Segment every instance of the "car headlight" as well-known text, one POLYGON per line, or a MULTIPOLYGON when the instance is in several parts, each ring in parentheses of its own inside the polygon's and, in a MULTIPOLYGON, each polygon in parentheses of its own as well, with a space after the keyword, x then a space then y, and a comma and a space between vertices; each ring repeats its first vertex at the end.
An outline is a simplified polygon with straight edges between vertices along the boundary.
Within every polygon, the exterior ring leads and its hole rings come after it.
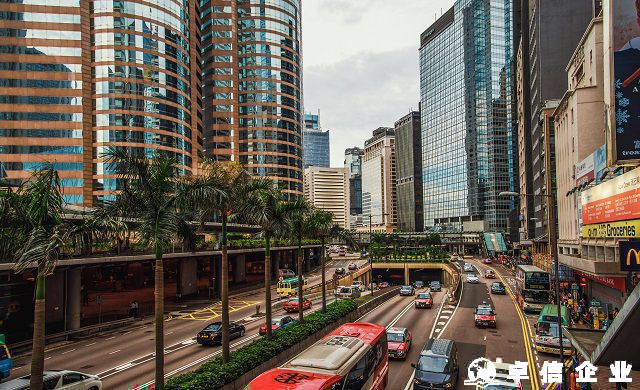
POLYGON ((445 389, 451 389, 453 387, 451 383, 448 383, 444 385, 445 389))
POLYGON ((414 384, 420 384, 422 383, 419 379, 415 379, 414 377, 414 384))

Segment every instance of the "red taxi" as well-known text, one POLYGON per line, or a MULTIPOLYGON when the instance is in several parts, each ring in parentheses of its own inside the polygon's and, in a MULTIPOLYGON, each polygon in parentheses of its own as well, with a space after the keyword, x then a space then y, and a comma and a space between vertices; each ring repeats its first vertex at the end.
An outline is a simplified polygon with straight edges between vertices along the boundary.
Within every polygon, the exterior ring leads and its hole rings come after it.
POLYGON ((493 310, 491 306, 485 303, 477 306, 474 312, 475 327, 490 327, 497 328, 496 321, 496 314, 493 310))
POLYGON ((396 358, 405 359, 409 350, 410 350, 412 341, 412 333, 408 329, 404 328, 397 327, 393 327, 387 330, 388 357, 392 358, 396 358))
MULTIPOLYGON (((293 298, 289 299, 283 303, 283 309, 287 312, 297 312, 299 309, 298 303, 299 299, 296 297, 297 298, 293 298)), ((302 305, 302 309, 305 310, 310 309, 312 305, 312 301, 310 299, 304 298, 303 297, 302 305)))
POLYGON ((415 300, 415 307, 416 309, 421 308, 432 308, 433 304, 433 298, 431 294, 427 292, 423 292, 418 294, 415 300))
POLYGON ((485 272, 485 278, 490 279, 495 279, 496 277, 496 276, 493 270, 489 269, 488 268, 485 272))

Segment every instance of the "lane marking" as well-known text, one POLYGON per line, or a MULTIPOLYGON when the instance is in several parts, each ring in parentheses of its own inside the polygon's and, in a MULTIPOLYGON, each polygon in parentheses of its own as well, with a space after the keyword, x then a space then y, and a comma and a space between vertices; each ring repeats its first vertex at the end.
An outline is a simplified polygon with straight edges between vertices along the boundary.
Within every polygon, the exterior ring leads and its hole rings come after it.
POLYGON ((111 355, 117 353, 121 351, 119 348, 118 350, 116 350, 112 352, 108 353, 111 355))
POLYGON ((61 353, 61 355, 63 355, 71 352, 76 351, 76 349, 72 349, 61 353))
POLYGON ((91 343, 84 346, 87 347, 88 347, 96 344, 96 342, 91 343))
POLYGON ((112 340, 110 339, 114 339, 117 337, 113 336, 112 337, 106 338, 105 341, 112 340))

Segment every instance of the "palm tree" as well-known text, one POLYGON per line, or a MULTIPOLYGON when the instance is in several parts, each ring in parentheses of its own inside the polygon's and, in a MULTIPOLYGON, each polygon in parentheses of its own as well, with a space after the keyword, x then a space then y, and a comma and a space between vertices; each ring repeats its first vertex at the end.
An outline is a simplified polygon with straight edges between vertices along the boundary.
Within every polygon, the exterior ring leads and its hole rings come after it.
POLYGON ((297 245, 296 258, 298 277, 298 308, 299 322, 304 323, 303 308, 303 269, 302 240, 310 231, 311 226, 309 218, 310 216, 310 205, 304 199, 300 198, 286 204, 287 214, 287 228, 289 235, 294 237, 297 245))
POLYGON ((45 280, 47 276, 52 274, 61 249, 69 233, 69 227, 63 223, 63 200, 60 187, 60 180, 57 172, 50 163, 33 172, 32 176, 12 194, 6 193, 3 197, 3 212, 10 212, 9 208, 13 209, 12 215, 22 223, 21 228, 26 238, 18 253, 15 269, 18 273, 35 267, 36 273, 36 282, 31 366, 30 371, 30 388, 38 389, 43 388, 45 333, 45 280))
POLYGON ((261 178, 254 181, 251 192, 246 198, 241 212, 250 223, 260 226, 265 243, 265 266, 264 271, 265 283, 265 288, 266 336, 269 341, 272 337, 271 320, 272 322, 271 301, 271 240, 286 229, 286 222, 287 206, 284 201, 282 191, 269 179, 265 178, 261 178))
POLYGON ((142 153, 130 153, 121 148, 111 148, 105 154, 106 159, 112 169, 122 181, 122 186, 113 201, 107 202, 106 208, 113 215, 130 218, 136 222, 136 232, 141 243, 151 247, 155 253, 155 387, 162 390, 164 384, 164 287, 163 252, 180 232, 184 230, 184 214, 178 206, 186 199, 192 199, 191 193, 201 188, 186 183, 177 168, 178 160, 158 150, 151 159, 142 153))
POLYGON ((322 313, 326 312, 326 286, 325 263, 326 259, 325 246, 326 239, 331 236, 332 230, 335 225, 333 223, 333 214, 325 210, 313 209, 308 218, 308 227, 313 236, 320 238, 321 242, 321 266, 322 288, 322 313))
POLYGON ((230 353, 229 320, 229 308, 227 234, 227 225, 229 220, 237 215, 251 190, 252 179, 248 172, 237 162, 222 163, 207 159, 203 164, 204 174, 196 180, 201 182, 202 189, 198 192, 198 198, 194 200, 199 207, 198 213, 201 221, 211 220, 216 217, 220 217, 222 226, 221 237, 222 264, 221 277, 222 325, 222 348, 223 362, 228 363, 230 353))

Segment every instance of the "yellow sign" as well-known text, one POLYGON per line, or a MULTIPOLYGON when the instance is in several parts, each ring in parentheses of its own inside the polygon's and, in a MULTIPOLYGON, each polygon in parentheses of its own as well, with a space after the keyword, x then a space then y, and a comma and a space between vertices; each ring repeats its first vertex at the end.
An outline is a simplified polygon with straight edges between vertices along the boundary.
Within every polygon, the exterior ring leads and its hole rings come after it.
POLYGON ((627 266, 631 266, 631 255, 633 254, 635 258, 635 265, 640 265, 639 251, 638 253, 638 251, 634 249, 630 249, 626 257, 626 264, 627 266))
POLYGON ((640 238, 640 220, 631 220, 629 221, 625 221, 602 223, 582 226, 582 238, 640 238))

